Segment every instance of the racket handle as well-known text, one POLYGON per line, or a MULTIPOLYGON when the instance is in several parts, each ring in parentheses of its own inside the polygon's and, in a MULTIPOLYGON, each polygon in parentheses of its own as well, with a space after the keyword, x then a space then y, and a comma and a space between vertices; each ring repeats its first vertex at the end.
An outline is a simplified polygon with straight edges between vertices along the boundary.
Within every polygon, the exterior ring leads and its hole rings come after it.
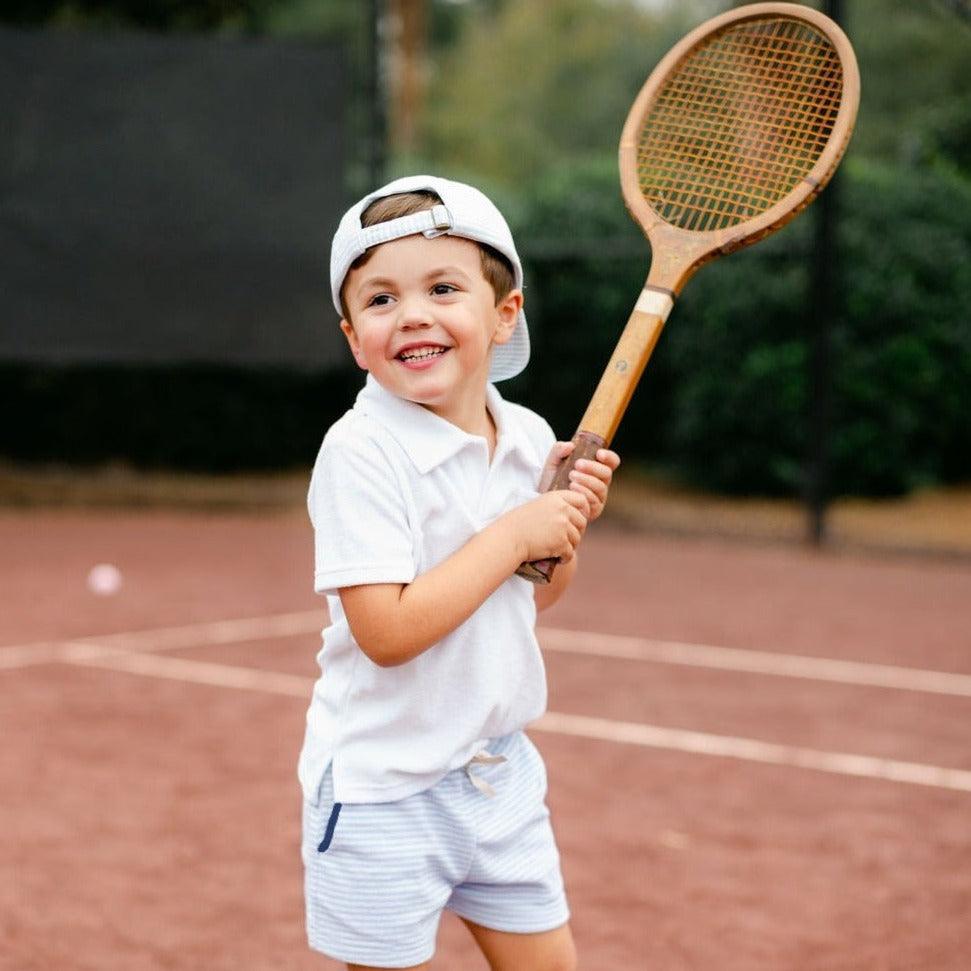
MULTIPOLYGON (((601 437, 593 433, 580 430, 573 436, 574 450, 562 462, 546 491, 562 490, 569 489, 570 485, 569 475, 577 461, 584 459, 596 460, 596 454, 599 449, 606 447, 606 441, 601 437)), ((515 573, 534 583, 549 584, 559 559, 552 558, 522 563, 515 573)))

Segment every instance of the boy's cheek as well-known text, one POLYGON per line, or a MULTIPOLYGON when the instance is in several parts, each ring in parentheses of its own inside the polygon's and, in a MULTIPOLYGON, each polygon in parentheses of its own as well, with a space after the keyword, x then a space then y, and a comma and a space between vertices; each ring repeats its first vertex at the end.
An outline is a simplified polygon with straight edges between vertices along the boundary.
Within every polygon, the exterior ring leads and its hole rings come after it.
POLYGON ((340 324, 341 329, 344 334, 355 361, 361 369, 368 370, 367 357, 362 344, 352 325, 346 320, 342 320, 340 324))

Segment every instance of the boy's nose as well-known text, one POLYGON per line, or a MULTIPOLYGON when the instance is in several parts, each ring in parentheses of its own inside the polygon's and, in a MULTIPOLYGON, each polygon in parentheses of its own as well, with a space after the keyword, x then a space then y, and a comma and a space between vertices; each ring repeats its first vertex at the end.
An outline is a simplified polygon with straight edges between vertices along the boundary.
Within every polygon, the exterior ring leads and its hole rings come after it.
POLYGON ((426 327, 432 325, 433 319, 427 302, 418 297, 403 299, 399 304, 399 326, 406 328, 426 327))

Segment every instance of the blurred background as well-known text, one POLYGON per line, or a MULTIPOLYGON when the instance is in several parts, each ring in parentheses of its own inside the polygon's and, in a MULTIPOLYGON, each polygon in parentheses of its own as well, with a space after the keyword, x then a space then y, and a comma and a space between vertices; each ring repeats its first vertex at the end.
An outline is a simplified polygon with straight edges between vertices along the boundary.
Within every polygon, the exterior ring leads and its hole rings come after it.
MULTIPOLYGON (((363 379, 346 352, 327 290, 328 244, 343 208, 370 188, 398 174, 428 171, 479 184, 507 214, 526 264, 526 298, 534 351, 528 371, 501 390, 546 415, 560 438, 570 438, 647 273, 650 249, 623 208, 616 167, 616 144, 631 100, 659 58, 686 30, 734 4, 709 0, 16 0, 0 4, 0 409, 0 504, 149 502, 298 506, 322 433, 348 406, 363 379)), ((971 4, 964 0, 822 0, 814 5, 840 21, 856 47, 864 88, 856 133, 838 177, 808 213, 762 244, 703 268, 680 299, 615 443, 626 461, 612 504, 614 517, 648 527, 971 554, 971 323, 971 4)))

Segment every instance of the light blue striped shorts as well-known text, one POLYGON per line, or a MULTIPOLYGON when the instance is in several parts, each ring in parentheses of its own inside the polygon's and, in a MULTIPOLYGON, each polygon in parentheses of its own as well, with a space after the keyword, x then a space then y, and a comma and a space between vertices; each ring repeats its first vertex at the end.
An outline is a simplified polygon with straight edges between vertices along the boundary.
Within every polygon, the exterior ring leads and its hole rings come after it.
POLYGON ((547 779, 541 755, 522 731, 494 740, 488 747, 490 755, 506 757, 501 764, 475 764, 453 771, 428 790, 392 803, 334 804, 330 769, 324 778, 318 805, 304 801, 302 854, 305 870, 307 933, 310 947, 340 961, 398 969, 428 961, 433 954, 440 916, 444 907, 473 922, 500 931, 531 934, 562 926, 569 918, 557 851, 545 802, 547 779), (495 789, 491 798, 482 791, 481 784, 495 789))

